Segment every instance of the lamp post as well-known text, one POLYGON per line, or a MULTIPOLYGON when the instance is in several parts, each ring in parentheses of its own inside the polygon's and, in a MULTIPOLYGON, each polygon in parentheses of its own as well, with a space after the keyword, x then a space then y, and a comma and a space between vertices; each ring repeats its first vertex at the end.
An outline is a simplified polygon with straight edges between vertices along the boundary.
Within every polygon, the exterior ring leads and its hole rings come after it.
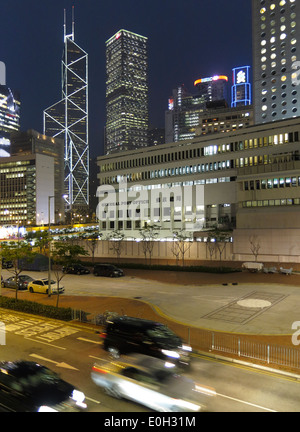
POLYGON ((51 198, 54 198, 54 196, 48 196, 48 227, 49 245, 49 254, 48 273, 48 297, 52 296, 51 295, 51 245, 50 228, 51 224, 50 209, 51 198))

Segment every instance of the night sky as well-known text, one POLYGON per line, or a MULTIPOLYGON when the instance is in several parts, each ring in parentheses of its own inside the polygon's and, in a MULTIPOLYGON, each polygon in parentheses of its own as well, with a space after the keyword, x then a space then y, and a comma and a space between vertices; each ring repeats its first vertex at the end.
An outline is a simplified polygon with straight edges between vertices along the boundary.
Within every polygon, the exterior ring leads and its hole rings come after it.
POLYGON ((149 106, 150 124, 154 127, 164 127, 164 115, 172 89, 183 83, 189 91, 193 92, 193 84, 196 79, 216 75, 227 75, 231 81, 232 67, 252 65, 251 26, 251 0, 114 0, 107 2, 99 0, 1 0, 0 9, 1 23, 0 58, 6 65, 6 82, 9 87, 19 91, 21 96, 21 130, 34 129, 42 133, 43 125, 43 110, 61 99, 61 62, 63 47, 63 26, 64 8, 67 13, 67 34, 71 33, 72 6, 75 6, 75 42, 89 54, 89 117, 90 151, 92 157, 103 155, 103 130, 105 123, 105 42, 120 29, 125 29, 148 37, 149 75, 149 106))

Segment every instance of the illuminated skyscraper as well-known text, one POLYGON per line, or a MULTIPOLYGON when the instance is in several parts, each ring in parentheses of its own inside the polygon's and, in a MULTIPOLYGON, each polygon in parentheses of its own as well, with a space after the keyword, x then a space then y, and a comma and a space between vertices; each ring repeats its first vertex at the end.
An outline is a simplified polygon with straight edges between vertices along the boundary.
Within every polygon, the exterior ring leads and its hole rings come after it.
POLYGON ((300 7, 299 0, 252 0, 252 34, 253 56, 253 95, 255 120, 257 124, 295 117, 300 115, 300 64, 299 60, 300 28, 300 7))
POLYGON ((20 99, 18 94, 5 85, 0 85, 0 157, 5 157, 10 156, 10 136, 11 132, 20 130, 20 99))
POLYGON ((110 153, 118 151, 134 149, 148 146, 148 77, 147 38, 125 30, 120 30, 106 42, 106 122, 105 153, 110 153))
POLYGON ((70 209, 85 207, 89 204, 89 154, 88 131, 88 54, 74 42, 74 17, 73 15, 72 26, 72 33, 67 35, 66 32, 66 17, 64 24, 64 48, 62 62, 62 99, 44 111, 44 134, 48 136, 64 139, 65 145, 64 160, 65 180, 64 180, 66 199, 70 209))

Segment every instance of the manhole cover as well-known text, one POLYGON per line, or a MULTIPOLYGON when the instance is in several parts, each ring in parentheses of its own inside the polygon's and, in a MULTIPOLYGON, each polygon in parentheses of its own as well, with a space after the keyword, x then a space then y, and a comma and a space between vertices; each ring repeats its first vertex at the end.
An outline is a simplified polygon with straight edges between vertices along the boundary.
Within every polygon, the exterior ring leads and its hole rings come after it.
POLYGON ((257 299, 246 299, 237 301, 238 306, 253 308, 264 308, 269 307, 273 304, 270 302, 265 300, 257 299))

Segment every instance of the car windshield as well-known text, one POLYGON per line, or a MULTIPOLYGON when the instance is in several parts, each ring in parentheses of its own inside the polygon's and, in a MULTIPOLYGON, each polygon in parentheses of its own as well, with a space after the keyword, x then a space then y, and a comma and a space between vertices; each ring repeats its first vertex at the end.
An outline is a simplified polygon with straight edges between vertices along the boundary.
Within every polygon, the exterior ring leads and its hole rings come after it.
MULTIPOLYGON (((47 285, 48 285, 48 280, 43 280, 43 283, 47 285)), ((55 284, 55 281, 53 280, 51 280, 51 284, 55 284)))

